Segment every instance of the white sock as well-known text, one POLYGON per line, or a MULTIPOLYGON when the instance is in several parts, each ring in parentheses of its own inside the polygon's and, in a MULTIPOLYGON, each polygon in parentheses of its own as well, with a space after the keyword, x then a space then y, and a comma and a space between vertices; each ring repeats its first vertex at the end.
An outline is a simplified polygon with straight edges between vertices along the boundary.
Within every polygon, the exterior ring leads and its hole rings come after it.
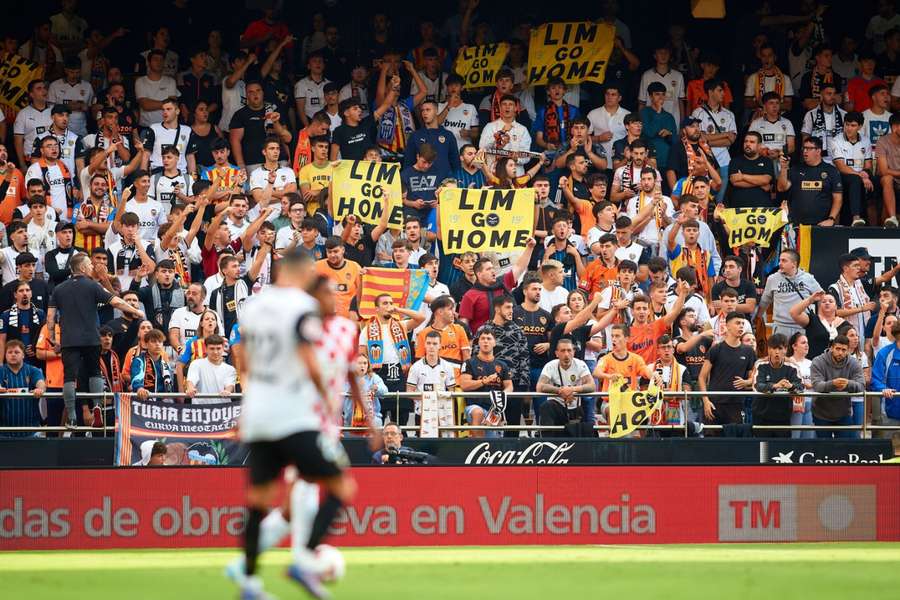
POLYGON ((290 524, 284 517, 281 508, 276 508, 269 513, 262 521, 260 526, 259 545, 259 552, 261 553, 281 543, 290 531, 290 524))
POLYGON ((319 505, 319 486, 301 480, 296 482, 292 489, 290 498, 291 512, 291 543, 293 558, 301 567, 309 565, 312 558, 312 553, 307 547, 312 527, 319 505))

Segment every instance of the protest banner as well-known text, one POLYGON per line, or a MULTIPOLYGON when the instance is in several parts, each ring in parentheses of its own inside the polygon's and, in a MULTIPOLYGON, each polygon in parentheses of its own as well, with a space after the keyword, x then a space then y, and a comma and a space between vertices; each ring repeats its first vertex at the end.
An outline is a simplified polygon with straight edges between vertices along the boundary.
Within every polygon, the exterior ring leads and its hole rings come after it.
POLYGON ((640 426, 648 423, 653 413, 660 409, 663 399, 662 391, 651 381, 647 391, 633 390, 629 389, 627 379, 622 378, 614 381, 609 390, 609 410, 610 438, 618 438, 626 436, 634 431, 640 426))
POLYGON ((546 23, 531 31, 528 60, 527 85, 545 85, 551 78, 560 77, 567 83, 576 83, 588 81, 599 83, 604 81, 607 64, 614 45, 615 27, 604 23, 582 22, 546 23))
POLYGON ((400 178, 401 164, 393 163, 347 160, 342 160, 333 170, 332 207, 335 221, 340 221, 348 215, 355 215, 364 223, 375 225, 379 223, 386 206, 385 197, 386 191, 390 198, 388 223, 390 227, 403 227, 402 192, 400 178))
POLYGON ((733 248, 751 243, 768 248, 772 237, 788 222, 785 213, 779 208, 728 208, 718 211, 728 234, 728 246, 733 248))
POLYGON ((368 318, 375 316, 375 298, 382 294, 390 294, 397 306, 419 311, 429 285, 429 277, 425 269, 401 269, 368 267, 362 278, 362 289, 358 312, 361 317, 368 318))
POLYGON ((147 401, 140 401, 135 394, 117 394, 115 400, 117 420, 115 464, 119 466, 141 466, 149 456, 149 449, 155 441, 165 442, 167 448, 165 465, 243 465, 247 456, 247 449, 239 443, 234 429, 241 412, 241 403, 228 401, 212 404, 168 404, 152 398, 147 401), (144 450, 147 457, 142 456, 144 450))
POLYGON ((43 69, 39 64, 16 54, 11 54, 0 65, 0 105, 6 106, 16 112, 29 104, 28 84, 32 81, 41 77, 43 69))
POLYGON ((506 42, 477 46, 463 46, 459 51, 454 66, 454 71, 464 79, 464 89, 471 89, 494 86, 497 73, 505 61, 510 47, 506 42))
POLYGON ((512 190, 448 188, 442 192, 439 203, 441 236, 444 252, 451 253, 496 251, 507 252, 524 248, 533 231, 534 219, 534 188, 512 190))

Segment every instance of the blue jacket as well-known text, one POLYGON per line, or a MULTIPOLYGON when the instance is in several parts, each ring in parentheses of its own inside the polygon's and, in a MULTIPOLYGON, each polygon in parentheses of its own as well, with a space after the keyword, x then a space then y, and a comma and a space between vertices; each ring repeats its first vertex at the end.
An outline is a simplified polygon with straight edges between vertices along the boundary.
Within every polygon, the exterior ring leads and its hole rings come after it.
MULTIPOLYGON (((871 386, 874 391, 880 391, 887 389, 900 390, 900 350, 895 343, 880 350, 873 361, 871 386)), ((886 415, 893 419, 900 419, 900 394, 891 399, 885 399, 884 403, 886 415)))
POLYGON ((419 146, 424 143, 430 144, 438 153, 434 165, 441 175, 438 182, 445 177, 453 173, 461 167, 460 158, 455 136, 443 126, 435 128, 421 128, 410 134, 407 140, 403 164, 404 168, 412 166, 416 161, 416 157, 419 146))

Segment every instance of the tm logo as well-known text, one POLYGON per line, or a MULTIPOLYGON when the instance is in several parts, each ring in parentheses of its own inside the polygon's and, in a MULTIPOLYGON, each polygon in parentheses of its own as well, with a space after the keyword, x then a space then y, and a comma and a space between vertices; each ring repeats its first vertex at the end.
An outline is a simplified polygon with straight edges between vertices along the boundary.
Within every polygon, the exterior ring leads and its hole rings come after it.
POLYGON ((779 452, 777 456, 773 457, 772 460, 774 463, 789 464, 793 464, 793 455, 795 451, 793 450, 786 453, 779 452))

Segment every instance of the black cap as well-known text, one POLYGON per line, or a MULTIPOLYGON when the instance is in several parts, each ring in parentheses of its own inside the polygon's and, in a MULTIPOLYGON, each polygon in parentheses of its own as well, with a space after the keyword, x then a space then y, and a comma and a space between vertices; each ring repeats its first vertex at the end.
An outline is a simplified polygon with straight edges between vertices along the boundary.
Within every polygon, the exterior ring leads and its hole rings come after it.
POLYGON ((872 261, 872 257, 868 252, 867 248, 863 247, 858 247, 851 250, 849 254, 853 256, 858 259, 864 259, 862 260, 872 261))
POLYGON ((55 232, 60 232, 67 229, 75 231, 75 227, 73 223, 69 222, 60 222, 56 224, 55 232))
POLYGON ((342 114, 347 110, 355 106, 362 106, 361 102, 357 98, 351 97, 340 102, 339 107, 339 112, 342 114))
POLYGON ((692 116, 687 116, 682 119, 680 126, 682 128, 696 124, 701 123, 700 119, 698 119, 692 116))
POLYGON ((325 85, 323 89, 323 93, 340 92, 341 87, 338 83, 330 82, 325 85))
POLYGON ((16 257, 15 262, 16 266, 19 266, 27 264, 33 264, 37 263, 37 259, 34 255, 29 252, 22 252, 16 257))
POLYGON ((53 105, 51 110, 51 114, 69 114, 72 112, 70 107, 62 103, 57 103, 53 105))

